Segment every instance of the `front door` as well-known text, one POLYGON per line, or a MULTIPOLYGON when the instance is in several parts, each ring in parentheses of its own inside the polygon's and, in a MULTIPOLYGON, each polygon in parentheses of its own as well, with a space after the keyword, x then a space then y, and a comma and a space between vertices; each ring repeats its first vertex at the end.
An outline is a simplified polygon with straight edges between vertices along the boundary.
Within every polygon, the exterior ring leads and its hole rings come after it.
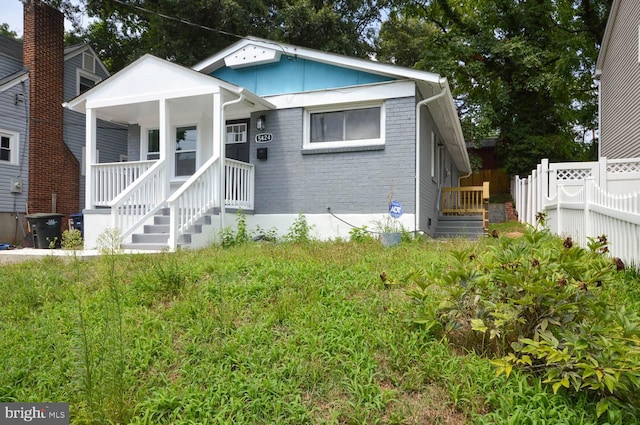
POLYGON ((230 120, 226 122, 226 158, 249 163, 250 142, 249 135, 249 119, 243 119, 239 120, 230 120))

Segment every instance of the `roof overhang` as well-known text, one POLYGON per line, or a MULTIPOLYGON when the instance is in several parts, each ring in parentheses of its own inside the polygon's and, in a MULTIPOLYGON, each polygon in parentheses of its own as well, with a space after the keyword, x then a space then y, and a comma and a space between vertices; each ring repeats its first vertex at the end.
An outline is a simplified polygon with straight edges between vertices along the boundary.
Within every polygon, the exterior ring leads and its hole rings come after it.
POLYGON ((0 79, 0 92, 8 90, 16 85, 29 79, 29 69, 24 69, 8 76, 4 78, 0 79))
POLYGON ((617 18, 620 6, 621 0, 613 0, 605 31, 596 63, 595 75, 593 76, 598 80, 602 74, 602 67, 603 67, 612 33, 615 22, 617 18))
POLYGON ((472 172, 472 170, 464 137, 457 111, 449 85, 446 78, 441 78, 438 84, 418 80, 417 85, 419 90, 424 99, 435 96, 444 92, 444 94, 432 102, 427 104, 427 108, 434 119, 435 124, 442 138, 443 142, 450 154, 457 168, 462 172, 467 174, 472 172))
POLYGON ((115 122, 133 124, 158 118, 157 108, 160 100, 168 100, 180 106, 175 109, 177 114, 191 114, 197 110, 206 110, 212 108, 211 94, 223 93, 224 101, 242 97, 244 101, 230 109, 243 108, 244 111, 274 109, 274 105, 251 92, 245 89, 150 55, 145 55, 124 69, 63 105, 68 109, 83 113, 88 109, 95 109, 100 118, 115 122))
POLYGON ((281 56, 307 59, 331 65, 336 65, 354 70, 401 79, 409 79, 437 83, 441 79, 438 74, 378 62, 371 60, 356 58, 272 41, 253 37, 246 37, 193 66, 192 69, 203 73, 208 74, 224 66, 231 66, 226 63, 231 59, 233 64, 241 61, 243 66, 257 65, 266 60, 272 61, 279 60, 281 56), (238 52, 246 52, 244 59, 238 52))

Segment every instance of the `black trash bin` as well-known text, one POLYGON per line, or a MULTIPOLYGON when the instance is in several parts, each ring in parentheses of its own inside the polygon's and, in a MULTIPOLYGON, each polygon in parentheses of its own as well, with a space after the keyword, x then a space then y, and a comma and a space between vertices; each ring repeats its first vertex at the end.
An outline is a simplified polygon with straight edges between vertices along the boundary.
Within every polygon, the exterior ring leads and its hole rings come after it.
POLYGON ((73 222, 73 227, 81 232, 81 235, 84 239, 83 222, 83 214, 84 213, 80 212, 79 213, 71 214, 71 218, 73 222))
POLYGON ((49 213, 38 213, 36 214, 31 214, 26 216, 29 222, 33 236, 34 248, 43 249, 47 249, 53 246, 58 249, 61 244, 61 240, 62 236, 61 231, 61 225, 63 214, 49 213))

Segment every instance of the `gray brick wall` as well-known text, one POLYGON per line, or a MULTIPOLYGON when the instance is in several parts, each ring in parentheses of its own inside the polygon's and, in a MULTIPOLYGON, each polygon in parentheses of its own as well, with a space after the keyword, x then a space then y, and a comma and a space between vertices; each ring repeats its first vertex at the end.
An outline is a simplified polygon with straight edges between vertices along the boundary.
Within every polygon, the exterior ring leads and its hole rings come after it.
POLYGON ((262 145, 251 144, 251 160, 256 166, 255 213, 325 213, 328 206, 335 214, 358 213, 385 213, 387 209, 387 196, 393 188, 393 199, 400 201, 408 213, 415 213, 415 161, 415 98, 388 99, 385 103, 386 119, 384 149, 352 152, 335 152, 316 154, 303 154, 303 108, 296 108, 262 112, 252 115, 252 128, 258 115, 266 114, 267 132, 274 134, 273 142, 262 145), (257 147, 267 147, 269 158, 265 161, 255 159, 257 147))

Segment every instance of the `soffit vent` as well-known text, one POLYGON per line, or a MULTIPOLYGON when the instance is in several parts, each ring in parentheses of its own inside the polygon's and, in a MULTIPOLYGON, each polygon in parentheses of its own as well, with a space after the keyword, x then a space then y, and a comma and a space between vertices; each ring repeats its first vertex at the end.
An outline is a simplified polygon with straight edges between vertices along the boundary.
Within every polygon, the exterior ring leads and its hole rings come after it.
POLYGON ((225 65, 233 69, 250 66, 259 65, 278 62, 281 55, 281 51, 250 44, 230 54, 224 58, 225 65))

